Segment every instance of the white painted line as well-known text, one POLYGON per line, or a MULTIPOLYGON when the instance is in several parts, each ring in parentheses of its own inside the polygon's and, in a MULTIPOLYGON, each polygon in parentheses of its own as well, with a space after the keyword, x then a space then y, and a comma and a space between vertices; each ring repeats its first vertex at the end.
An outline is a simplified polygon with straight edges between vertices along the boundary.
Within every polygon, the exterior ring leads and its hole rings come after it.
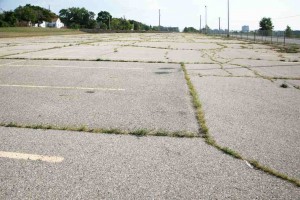
POLYGON ((0 157, 4 158, 17 159, 29 160, 36 161, 42 161, 52 163, 59 163, 63 161, 65 159, 62 157, 50 156, 38 155, 32 154, 28 154, 12 152, 8 152, 0 151, 0 157))
POLYGON ((143 68, 122 68, 118 67, 120 68, 112 67, 88 67, 72 66, 64 66, 56 65, 50 66, 34 65, 8 65, 11 67, 34 67, 51 68, 68 68, 85 69, 106 69, 115 70, 113 69, 120 70, 143 70, 143 68))
POLYGON ((24 60, 20 60, 12 62, 8 63, 2 64, 0 66, 3 66, 12 64, 22 62, 24 62, 24 60))
POLYGON ((125 89, 115 88, 97 88, 81 87, 68 87, 52 86, 43 86, 27 85, 12 85, 4 84, 0 84, 0 87, 14 87, 27 88, 31 88, 48 89, 67 89, 84 90, 92 90, 109 91, 125 91, 125 89))

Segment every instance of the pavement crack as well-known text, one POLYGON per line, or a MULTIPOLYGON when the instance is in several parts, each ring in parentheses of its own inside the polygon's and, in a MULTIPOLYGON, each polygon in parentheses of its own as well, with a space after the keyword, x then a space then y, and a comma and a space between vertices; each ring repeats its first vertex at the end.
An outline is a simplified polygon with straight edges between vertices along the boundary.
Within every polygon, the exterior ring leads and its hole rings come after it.
POLYGON ((199 98, 199 96, 191 80, 184 63, 180 63, 189 89, 190 94, 192 98, 193 105, 196 111, 197 120, 201 129, 200 135, 203 134, 203 138, 204 138, 206 143, 211 146, 224 153, 236 159, 242 160, 248 162, 250 167, 251 165, 255 169, 256 169, 273 176, 289 182, 293 184, 298 187, 300 187, 300 180, 296 178, 287 175, 263 165, 258 162, 258 161, 246 158, 236 151, 228 147, 224 147, 217 143, 217 142, 214 137, 210 134, 208 126, 206 124, 205 114, 204 113, 202 104, 199 98))

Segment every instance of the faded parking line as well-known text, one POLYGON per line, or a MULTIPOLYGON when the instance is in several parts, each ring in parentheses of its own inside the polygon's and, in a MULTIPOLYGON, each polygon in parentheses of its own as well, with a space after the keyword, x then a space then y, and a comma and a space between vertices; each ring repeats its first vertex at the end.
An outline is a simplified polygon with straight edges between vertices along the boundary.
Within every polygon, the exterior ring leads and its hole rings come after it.
POLYGON ((0 66, 3 66, 12 64, 17 63, 24 62, 24 60, 17 60, 19 61, 9 62, 11 63, 0 64, 0 66))
POLYGON ((63 161, 64 159, 63 157, 49 156, 40 155, 30 154, 20 153, 12 152, 8 152, 0 151, 0 157, 4 158, 17 159, 29 160, 36 161, 42 161, 52 163, 59 163, 63 161))
POLYGON ((28 85, 12 85, 4 84, 0 84, 0 87, 13 87, 26 88, 30 88, 47 89, 66 89, 83 90, 91 90, 108 91, 125 91, 125 89, 115 88, 99 88, 83 87, 68 87, 52 86, 44 86, 28 85))

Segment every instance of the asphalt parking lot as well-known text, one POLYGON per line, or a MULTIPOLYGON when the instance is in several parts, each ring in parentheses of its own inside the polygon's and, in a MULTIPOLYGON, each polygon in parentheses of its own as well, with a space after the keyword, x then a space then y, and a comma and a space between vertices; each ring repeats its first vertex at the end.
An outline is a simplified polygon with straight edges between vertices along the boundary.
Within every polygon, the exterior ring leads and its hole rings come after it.
POLYGON ((300 195, 299 187, 294 183, 300 180, 300 122, 300 61, 300 53, 279 53, 273 47, 236 40, 227 40, 192 34, 152 34, 87 34, 79 35, 8 39, 0 39, 0 182, 0 199, 112 199, 154 199, 297 199, 300 195), (189 76, 201 103, 209 133, 219 145, 232 149, 248 160, 255 160, 264 166, 287 178, 278 178, 275 173, 267 173, 254 167, 245 160, 236 159, 205 142, 192 95, 185 76, 189 76), (120 130, 125 132, 146 130, 162 132, 183 133, 193 133, 194 138, 167 137, 118 135, 112 130, 120 130), (56 130, 59 126, 70 130, 82 127, 88 127, 80 132, 56 130), (108 134, 96 134, 88 129, 110 130, 108 134), (183 63, 187 70, 185 75, 182 67, 183 63))

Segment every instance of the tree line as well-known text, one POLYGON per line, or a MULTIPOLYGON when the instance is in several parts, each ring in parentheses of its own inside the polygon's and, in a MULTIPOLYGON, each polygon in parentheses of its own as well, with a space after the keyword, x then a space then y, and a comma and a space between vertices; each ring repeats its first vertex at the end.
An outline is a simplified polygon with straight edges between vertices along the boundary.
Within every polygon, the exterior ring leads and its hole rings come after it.
POLYGON ((166 31, 179 32, 179 28, 175 27, 166 27, 150 26, 140 22, 133 20, 128 20, 124 18, 114 18, 110 13, 106 11, 102 11, 97 14, 84 8, 73 7, 65 9, 61 9, 57 15, 49 10, 36 6, 27 4, 24 6, 18 6, 15 10, 11 11, 6 11, 0 14, 0 27, 8 27, 21 26, 22 22, 40 23, 44 21, 50 21, 54 18, 59 17, 64 24, 69 28, 78 29, 92 29, 97 28, 105 30, 125 30, 148 31, 152 31, 150 30, 159 31, 157 30, 166 31))
POLYGON ((7 27, 22 26, 22 22, 27 22, 36 23, 44 21, 50 21, 57 16, 56 14, 46 9, 42 8, 38 6, 34 6, 29 4, 26 5, 17 7, 14 11, 5 11, 2 13, 0 13, 0 27, 7 27))

